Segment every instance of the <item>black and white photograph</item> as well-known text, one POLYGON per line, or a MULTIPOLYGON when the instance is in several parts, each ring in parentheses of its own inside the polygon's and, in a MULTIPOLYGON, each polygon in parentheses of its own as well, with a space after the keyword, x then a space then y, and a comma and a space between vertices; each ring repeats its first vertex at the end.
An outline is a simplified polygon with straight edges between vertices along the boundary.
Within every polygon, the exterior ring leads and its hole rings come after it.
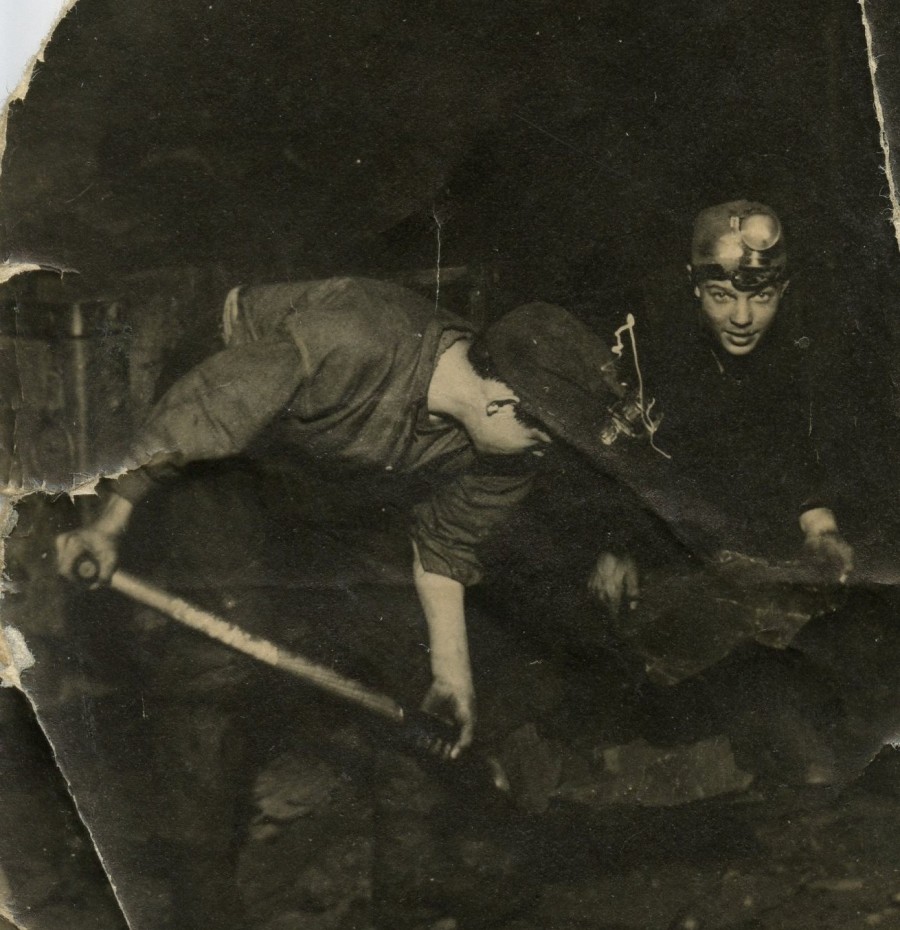
POLYGON ((7 104, 0 176, 0 685, 0 929, 25 930, 845 930, 900 926, 900 219, 894 172, 900 144, 900 26, 887 0, 593 0, 444 0, 78 0, 66 7, 7 104))

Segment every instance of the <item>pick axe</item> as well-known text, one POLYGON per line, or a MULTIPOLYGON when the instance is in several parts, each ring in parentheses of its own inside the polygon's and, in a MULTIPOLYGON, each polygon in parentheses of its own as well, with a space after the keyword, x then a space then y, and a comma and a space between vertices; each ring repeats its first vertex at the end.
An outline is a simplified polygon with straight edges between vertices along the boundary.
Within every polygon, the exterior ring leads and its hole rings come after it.
MULTIPOLYGON (((508 793, 509 784, 498 761, 468 749, 455 760, 446 759, 439 749, 456 741, 455 728, 429 714, 404 707, 392 698, 320 664, 316 663, 269 640, 252 634, 219 616, 125 571, 115 570, 108 582, 110 588, 138 603, 156 610, 180 624, 269 666, 287 673, 313 687, 369 712, 387 723, 398 747, 432 763, 443 758, 445 770, 458 776, 470 787, 491 787, 495 792, 508 793)), ((85 585, 96 581, 100 566, 90 554, 84 554, 75 562, 74 573, 85 585)))

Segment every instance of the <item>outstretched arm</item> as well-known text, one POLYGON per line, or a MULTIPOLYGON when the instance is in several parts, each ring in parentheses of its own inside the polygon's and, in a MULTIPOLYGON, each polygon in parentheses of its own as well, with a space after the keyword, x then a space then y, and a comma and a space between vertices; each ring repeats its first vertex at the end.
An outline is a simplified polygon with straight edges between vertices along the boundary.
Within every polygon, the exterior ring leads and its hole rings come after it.
POLYGON ((497 463, 481 463, 444 484, 416 507, 411 527, 414 553, 414 579, 429 629, 433 683, 423 703, 423 710, 451 719, 461 727, 457 742, 446 751, 454 759, 472 741, 475 725, 475 699, 469 655, 464 608, 465 588, 481 580, 482 570, 478 550, 521 502, 531 489, 534 473, 514 463, 507 466, 509 472, 497 471, 497 463))
POLYGON ((59 572, 72 579, 78 559, 89 554, 99 565, 96 585, 108 581, 116 566, 119 539, 128 525, 133 507, 156 481, 190 462, 224 458, 242 451, 289 403, 302 383, 303 375, 295 347, 289 343, 256 343, 225 350, 199 364, 178 381, 156 406, 130 453, 133 468, 115 482, 116 491, 109 495, 98 518, 88 526, 60 535, 56 542, 59 572))
POLYGON ((475 698, 469 654, 464 608, 465 587, 461 583, 451 578, 428 571, 423 567, 417 547, 414 542, 414 579, 429 631, 431 665, 433 682, 423 702, 423 710, 436 715, 450 717, 461 727, 457 742, 446 750, 451 758, 456 758, 472 741, 475 725, 475 698))

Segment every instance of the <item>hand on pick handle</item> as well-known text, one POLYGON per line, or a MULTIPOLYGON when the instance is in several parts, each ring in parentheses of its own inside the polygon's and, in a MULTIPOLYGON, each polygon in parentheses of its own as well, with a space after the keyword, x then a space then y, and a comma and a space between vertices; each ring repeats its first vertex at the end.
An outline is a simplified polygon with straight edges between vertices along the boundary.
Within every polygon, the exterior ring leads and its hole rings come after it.
POLYGON ((109 581, 116 567, 118 556, 118 546, 116 537, 91 526, 61 534, 56 539, 56 548, 58 568, 59 573, 70 580, 85 584, 91 589, 95 589, 109 581))
POLYGON ((476 719, 475 704, 475 696, 469 680, 450 680, 436 676, 421 705, 421 710, 425 713, 446 721, 451 728, 450 735, 436 741, 432 751, 435 755, 450 759, 456 759, 464 749, 470 745, 473 739, 476 719))
POLYGON ((496 758, 470 750, 454 757, 450 755, 451 748, 458 739, 458 728, 424 711, 405 709, 403 724, 399 733, 401 742, 419 758, 444 767, 445 773, 452 774, 461 788, 471 788, 478 792, 509 794, 510 784, 501 764, 496 758))
POLYGON ((459 728, 425 711, 406 708, 404 712, 403 737, 411 748, 422 754, 446 760, 450 759, 450 751, 457 741, 459 728))

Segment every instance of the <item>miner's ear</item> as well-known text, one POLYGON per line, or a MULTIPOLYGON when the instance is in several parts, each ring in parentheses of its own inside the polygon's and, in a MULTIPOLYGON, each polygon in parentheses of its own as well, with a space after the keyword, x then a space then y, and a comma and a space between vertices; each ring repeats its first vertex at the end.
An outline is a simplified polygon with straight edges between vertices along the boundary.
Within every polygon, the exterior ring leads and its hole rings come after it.
POLYGON ((693 285, 693 292, 695 297, 699 298, 700 294, 699 285, 694 284, 693 275, 693 269, 691 264, 688 264, 685 266, 687 271, 689 279, 693 285))
POLYGON ((513 416, 515 413, 515 409, 519 402, 518 398, 513 397, 489 402, 485 408, 485 412, 488 417, 492 417, 499 413, 510 412, 513 416))
POLYGON ((693 278, 693 270, 692 266, 689 262, 685 267, 687 271, 690 280, 694 279, 693 278))

